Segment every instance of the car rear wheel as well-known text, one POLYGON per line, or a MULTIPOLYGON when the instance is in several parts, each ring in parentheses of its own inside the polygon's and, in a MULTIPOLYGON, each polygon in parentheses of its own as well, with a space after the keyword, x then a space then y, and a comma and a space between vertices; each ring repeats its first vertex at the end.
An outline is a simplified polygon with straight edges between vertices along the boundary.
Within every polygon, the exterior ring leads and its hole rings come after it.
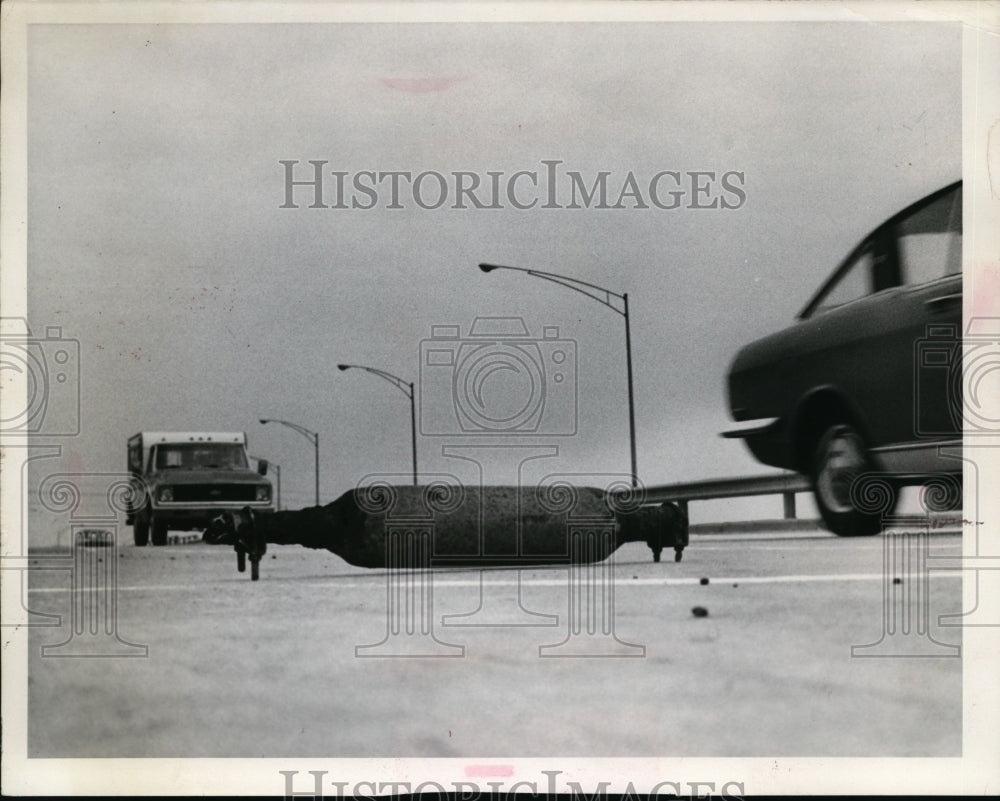
MULTIPOLYGON (((851 425, 842 423, 829 427, 820 438, 816 449, 812 477, 815 498, 825 525, 834 533, 840 536, 866 536, 880 532, 882 515, 889 513, 891 508, 883 508, 876 512, 859 509, 857 503, 858 493, 852 494, 852 486, 859 475, 872 470, 872 462, 862 437, 851 425)), ((894 506, 894 498, 889 498, 887 506, 894 506)), ((888 488, 891 495, 895 495, 894 489, 888 488)))
POLYGON ((163 546, 167 544, 168 524, 164 521, 154 517, 150 525, 152 537, 152 544, 155 546, 163 546))
POLYGON ((140 516, 136 516, 133 521, 133 537, 135 545, 142 547, 148 545, 149 535, 149 521, 144 517, 140 516))

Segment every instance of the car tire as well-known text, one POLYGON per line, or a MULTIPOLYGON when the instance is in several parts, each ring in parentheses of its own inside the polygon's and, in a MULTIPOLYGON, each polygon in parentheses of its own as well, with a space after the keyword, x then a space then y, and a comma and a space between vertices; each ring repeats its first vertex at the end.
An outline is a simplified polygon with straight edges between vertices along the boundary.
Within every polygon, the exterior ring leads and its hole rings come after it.
POLYGON ((133 537, 135 546, 143 547, 147 545, 149 540, 149 523, 147 519, 141 516, 136 516, 133 521, 133 537))
POLYGON ((155 546, 163 546, 167 544, 168 524, 164 521, 153 517, 150 524, 152 544, 155 546))
POLYGON ((813 463, 812 480, 815 499, 824 523, 828 529, 838 536, 869 536, 880 532, 883 515, 890 513, 895 504, 895 487, 886 488, 890 496, 884 507, 876 512, 859 509, 851 488, 854 481, 858 476, 873 469, 871 458, 861 435, 850 424, 840 423, 828 428, 818 440, 813 463))

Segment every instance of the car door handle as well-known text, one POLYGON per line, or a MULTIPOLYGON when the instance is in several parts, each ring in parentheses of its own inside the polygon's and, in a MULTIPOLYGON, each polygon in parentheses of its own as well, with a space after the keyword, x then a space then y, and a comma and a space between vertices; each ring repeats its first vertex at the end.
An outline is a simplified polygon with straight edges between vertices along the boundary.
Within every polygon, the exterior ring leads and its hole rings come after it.
POLYGON ((925 304, 929 309, 933 310, 950 306, 961 303, 962 297, 962 293, 957 293, 940 296, 926 300, 925 304))

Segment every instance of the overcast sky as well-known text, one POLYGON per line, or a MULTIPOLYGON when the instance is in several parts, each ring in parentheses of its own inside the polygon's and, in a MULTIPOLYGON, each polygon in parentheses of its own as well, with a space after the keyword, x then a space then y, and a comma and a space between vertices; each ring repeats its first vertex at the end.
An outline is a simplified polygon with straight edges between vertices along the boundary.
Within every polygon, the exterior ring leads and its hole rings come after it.
MULTIPOLYGON (((576 406, 549 407, 543 425, 565 426, 558 414, 576 414, 575 436, 518 438, 525 450, 558 445, 558 455, 533 462, 531 476, 554 472, 628 473, 629 463, 624 323, 613 311, 554 284, 511 272, 480 273, 483 260, 561 273, 630 295, 639 475, 647 485, 767 471, 738 443, 717 436, 729 425, 724 376, 738 347, 788 324, 833 267, 870 229, 901 207, 961 176, 961 31, 956 25, 861 23, 126 25, 33 26, 29 33, 29 319, 36 333, 53 324, 80 342, 81 435, 62 441, 69 470, 122 470, 127 436, 144 429, 247 431, 251 450, 280 464, 285 505, 312 503, 312 446, 289 428, 258 425, 260 416, 291 420, 320 433, 322 501, 331 501, 368 474, 411 470, 408 399, 375 376, 335 370, 338 361, 372 365, 413 381, 437 427, 452 410, 427 404, 441 389, 441 372, 421 372, 421 345, 438 325, 460 326, 465 338, 475 317, 521 317, 535 339, 549 326, 576 347, 576 406), (335 170, 346 174, 347 205, 370 198, 349 188, 362 172, 471 173, 487 185, 490 173, 545 173, 544 160, 559 160, 560 192, 569 192, 571 170, 589 183, 606 170, 611 206, 631 172, 648 208, 631 196, 618 208, 540 208, 547 196, 520 178, 514 199, 540 199, 535 209, 517 209, 501 191, 501 208, 454 208, 454 184, 440 209, 420 208, 405 181, 394 209, 384 182, 371 209, 311 208, 311 189, 294 188, 298 209, 285 208, 285 160, 297 161, 296 178, 310 177, 309 160, 325 160, 330 194, 335 170), (657 208, 648 197, 649 180, 662 171, 738 173, 742 197, 711 182, 711 196, 740 207, 697 209, 689 188, 678 209, 657 208)), ((418 436, 420 470, 469 477, 468 462, 443 455, 442 447, 471 443, 457 431, 454 437, 418 436)), ((516 406, 517 376, 506 370, 485 380, 494 408, 516 406)), ((516 460, 511 450, 481 453, 486 481, 508 480, 516 460)), ((432 205, 440 191, 433 175, 422 185, 424 205, 432 205)))

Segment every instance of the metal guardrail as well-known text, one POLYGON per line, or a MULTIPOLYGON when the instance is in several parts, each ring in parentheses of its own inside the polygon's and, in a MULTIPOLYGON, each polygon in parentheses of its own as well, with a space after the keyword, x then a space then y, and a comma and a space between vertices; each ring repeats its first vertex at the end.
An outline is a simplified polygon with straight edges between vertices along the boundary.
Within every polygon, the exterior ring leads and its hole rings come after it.
POLYGON ((644 489, 646 502, 657 503, 669 501, 678 503, 686 513, 688 502, 696 500, 709 500, 733 497, 742 497, 781 494, 784 500, 784 519, 796 519, 795 493, 811 491, 810 481, 805 476, 794 473, 783 473, 774 475, 726 478, 674 484, 648 486, 644 489))

